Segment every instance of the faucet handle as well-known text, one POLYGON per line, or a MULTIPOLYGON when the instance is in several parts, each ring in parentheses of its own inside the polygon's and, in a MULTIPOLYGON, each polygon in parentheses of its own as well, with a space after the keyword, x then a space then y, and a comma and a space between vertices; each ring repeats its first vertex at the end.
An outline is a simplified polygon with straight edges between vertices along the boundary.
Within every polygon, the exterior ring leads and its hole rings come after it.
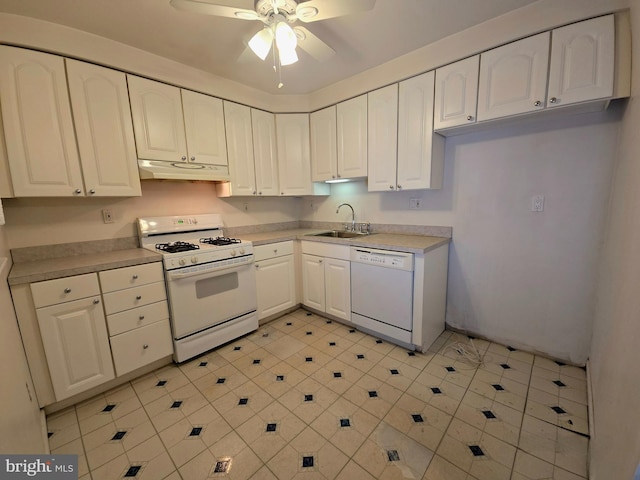
POLYGON ((365 233, 369 234, 370 232, 370 222, 359 223, 359 229, 360 233, 365 233))

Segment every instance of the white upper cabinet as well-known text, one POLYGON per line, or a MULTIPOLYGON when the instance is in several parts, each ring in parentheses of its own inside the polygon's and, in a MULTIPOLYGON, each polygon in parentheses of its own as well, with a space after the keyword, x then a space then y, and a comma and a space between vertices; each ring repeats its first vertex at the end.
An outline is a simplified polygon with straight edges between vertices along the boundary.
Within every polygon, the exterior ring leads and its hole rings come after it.
POLYGON ((180 161, 187 162, 187 153, 181 97, 179 89, 173 86, 133 76, 127 75, 138 157, 144 159, 176 162, 180 161))
POLYGON ((434 121, 434 129, 438 130, 472 124, 476 122, 476 114, 479 68, 479 56, 474 56, 445 66, 437 69, 435 76, 434 121))
POLYGON ((545 108, 547 77, 549 55, 550 33, 547 32, 520 40, 486 52, 481 55, 477 113, 478 121, 487 120, 526 113, 545 108))
POLYGON ((85 194, 74 132, 63 58, 38 52, 0 45, 0 102, 2 110, 6 146, 15 196, 80 196, 85 194))
POLYGON ((253 140, 253 144, 255 163, 255 175, 257 195, 270 196, 279 195, 278 166, 275 118, 274 114, 255 109, 251 109, 251 113, 253 140))
POLYGON ((239 195, 256 195, 255 170, 251 113, 251 109, 243 105, 224 101, 224 111, 227 145, 229 164, 230 182, 217 185, 218 194, 222 196, 239 195))
POLYGON ((444 163, 444 153, 445 139, 433 131, 434 89, 435 75, 432 71, 401 82, 399 86, 398 123, 397 190, 438 189, 442 187, 444 163))
POLYGON ((367 173, 367 94, 337 104, 336 116, 337 120, 337 177, 350 178, 365 177, 367 173))
POLYGON ((548 107, 556 107, 613 96, 614 84, 615 34, 614 15, 609 15, 566 26, 553 30, 548 89, 548 107))
POLYGON ((190 161, 194 163, 216 165, 228 165, 227 151, 225 134, 223 104, 220 99, 188 90, 181 90, 187 148, 190 161))
POLYGON ((368 191, 392 191, 397 189, 397 162, 398 122, 398 85, 394 84, 387 87, 368 93, 368 191))
POLYGON ((317 182, 322 182, 328 180, 336 179, 338 174, 337 149, 337 128, 336 105, 311 113, 310 117, 311 163, 311 169, 312 181, 317 182))
POLYGON ((78 146, 87 195, 104 196, 140 196, 141 192, 132 122, 129 104, 126 77, 124 73, 90 64, 66 59, 69 89, 78 146))

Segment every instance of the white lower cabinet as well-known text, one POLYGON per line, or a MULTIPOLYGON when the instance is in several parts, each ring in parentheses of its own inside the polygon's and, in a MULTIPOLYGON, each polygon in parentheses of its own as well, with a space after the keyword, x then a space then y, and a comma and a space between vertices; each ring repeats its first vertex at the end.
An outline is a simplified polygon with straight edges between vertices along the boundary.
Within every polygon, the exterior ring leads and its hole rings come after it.
POLYGON ((296 295, 296 284, 295 265, 293 251, 293 240, 254 247, 254 253, 256 273, 258 314, 259 321, 293 307, 297 304, 296 295))
POLYGON ((311 308, 326 313, 343 320, 350 321, 351 315, 350 274, 349 247, 345 245, 336 245, 317 242, 306 242, 301 242, 302 254, 302 304, 311 308))
POLYGON ((43 345, 56 401, 65 399, 99 385, 114 378, 114 371, 97 276, 93 273, 84 275, 35 283, 31 285, 31 289, 43 345))

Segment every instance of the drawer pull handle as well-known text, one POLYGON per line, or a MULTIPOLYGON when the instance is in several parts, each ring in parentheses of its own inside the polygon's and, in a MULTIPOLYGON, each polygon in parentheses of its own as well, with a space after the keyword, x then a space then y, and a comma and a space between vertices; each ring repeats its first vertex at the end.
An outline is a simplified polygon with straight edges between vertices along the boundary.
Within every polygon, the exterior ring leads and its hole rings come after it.
POLYGON ((145 316, 144 315, 140 315, 139 318, 139 320, 144 320, 145 316))
POLYGON ((141 300, 142 296, 141 295, 137 295, 136 298, 136 300, 141 300))
POLYGON ((132 276, 133 280, 137 280, 138 279, 138 275, 136 274, 135 274, 132 276))
POLYGON ((65 288, 64 291, 64 293, 68 294, 71 293, 72 290, 69 288, 65 288))
POLYGON ((100 302, 100 300, 96 298, 96 299, 93 300, 93 304, 99 304, 100 302))
POLYGON ((148 349, 149 347, 149 345, 148 344, 144 344, 143 347, 143 349, 148 349))

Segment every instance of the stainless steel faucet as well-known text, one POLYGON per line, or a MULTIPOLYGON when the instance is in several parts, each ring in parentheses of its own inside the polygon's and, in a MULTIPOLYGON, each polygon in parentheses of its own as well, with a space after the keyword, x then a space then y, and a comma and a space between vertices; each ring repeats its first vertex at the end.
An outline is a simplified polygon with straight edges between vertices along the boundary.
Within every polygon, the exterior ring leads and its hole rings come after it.
POLYGON ((346 203, 342 203, 344 204, 341 204, 337 207, 336 214, 338 214, 341 207, 343 206, 347 206, 351 209, 352 213, 351 231, 354 232, 355 232, 355 212, 353 208, 350 204, 346 203))

